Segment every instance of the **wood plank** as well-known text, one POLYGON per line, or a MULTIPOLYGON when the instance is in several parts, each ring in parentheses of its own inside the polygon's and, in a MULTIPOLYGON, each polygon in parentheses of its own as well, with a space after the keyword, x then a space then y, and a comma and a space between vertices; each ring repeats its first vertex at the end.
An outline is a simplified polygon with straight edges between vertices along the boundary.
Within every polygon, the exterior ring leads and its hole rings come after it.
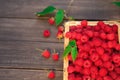
MULTIPOLYGON (((57 27, 49 25, 47 20, 35 19, 12 19, 0 18, 0 40, 9 41, 17 41, 15 40, 20 41, 20 40, 23 41, 39 41, 37 42, 41 41, 54 42, 60 42, 57 38, 56 40, 57 28, 57 27), (46 29, 50 30, 51 34, 52 35, 48 38, 44 38, 43 35, 43 31, 46 29)), ((63 40, 60 41, 63 42, 63 40)))
POLYGON ((0 0, 0 17, 12 17, 27 18, 36 18, 35 13, 36 12, 41 11, 46 7, 50 5, 52 5, 56 7, 61 9, 65 9, 66 10, 69 3, 69 0, 46 0, 48 1, 44 0, 18 0, 20 1, 12 0, 0 0))
MULTIPOLYGON (((49 80, 47 77, 48 71, 42 70, 26 70, 12 69, 0 69, 0 80, 49 80)), ((62 80, 62 71, 55 71, 56 75, 56 78, 53 80, 62 80)))
MULTIPOLYGON (((90 20, 96 19, 94 20, 98 19, 101 20, 99 19, 103 19, 106 20, 104 19, 108 20, 111 19, 109 20, 114 19, 120 19, 120 8, 112 4, 112 1, 114 0, 75 0, 71 7, 70 15, 74 17, 76 19, 90 19, 88 20, 92 19, 90 20)), ((120 0, 116 0, 119 1, 120 1, 120 0)))
POLYGON ((21 41, 23 42, 19 41, 0 41, 0 67, 11 68, 28 68, 35 69, 33 68, 38 69, 53 69, 62 70, 63 65, 62 62, 63 64, 62 57, 63 47, 63 43, 57 43, 41 42, 29 42, 21 41), (53 49, 56 49, 57 53, 58 51, 60 55, 60 57, 59 61, 53 61, 51 57, 48 59, 46 59, 41 56, 41 52, 35 50, 35 48, 45 49, 49 48, 51 52, 51 54, 53 53, 53 49))

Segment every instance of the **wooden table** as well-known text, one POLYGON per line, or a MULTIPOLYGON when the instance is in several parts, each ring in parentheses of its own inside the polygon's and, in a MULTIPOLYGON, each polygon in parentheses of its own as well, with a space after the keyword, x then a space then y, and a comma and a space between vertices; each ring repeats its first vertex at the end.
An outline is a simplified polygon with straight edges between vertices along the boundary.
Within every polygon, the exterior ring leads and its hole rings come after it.
POLYGON ((100 1, 93 0, 66 0, 0 0, 0 80, 49 80, 47 77, 48 70, 53 69, 54 69, 56 73, 56 78, 53 80, 62 80, 63 78, 63 61, 62 57, 63 47, 63 40, 59 42, 56 38, 56 36, 57 28, 53 26, 50 26, 47 22, 48 17, 42 17, 38 19, 35 15, 34 13, 38 11, 40 11, 44 8, 49 5, 53 5, 58 8, 61 8, 67 10, 68 14, 78 20, 84 19, 93 20, 107 20, 120 19, 120 8, 115 6, 116 5, 111 4, 112 0, 98 0, 100 1), (53 62, 52 58, 48 59, 44 59, 40 54, 39 52, 35 50, 35 48, 39 48, 44 49, 49 48, 53 53, 53 49, 56 49, 60 54, 60 60, 57 62, 53 62), (48 28, 51 32, 51 34, 50 38, 44 38, 42 34, 43 30, 44 30, 48 28))

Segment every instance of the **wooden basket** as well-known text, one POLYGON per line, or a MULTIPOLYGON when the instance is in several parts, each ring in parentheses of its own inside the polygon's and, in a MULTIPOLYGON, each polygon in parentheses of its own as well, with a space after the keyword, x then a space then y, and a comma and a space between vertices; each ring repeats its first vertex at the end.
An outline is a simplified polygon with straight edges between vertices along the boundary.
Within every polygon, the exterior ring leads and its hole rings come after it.
MULTIPOLYGON (((63 80, 68 80, 68 74, 67 70, 68 64, 68 58, 66 58, 68 57, 64 58, 63 71, 63 80)), ((69 27, 72 26, 79 25, 80 23, 80 21, 68 21, 70 22, 66 22, 64 26, 65 26, 65 33, 69 31, 69 27)), ((119 42, 120 44, 120 22, 114 21, 103 21, 107 24, 114 24, 118 25, 118 32, 119 42)), ((92 26, 97 24, 98 21, 88 21, 88 24, 92 26)), ((67 39, 66 37, 64 40, 64 48, 68 45, 69 41, 68 37, 67 39)))

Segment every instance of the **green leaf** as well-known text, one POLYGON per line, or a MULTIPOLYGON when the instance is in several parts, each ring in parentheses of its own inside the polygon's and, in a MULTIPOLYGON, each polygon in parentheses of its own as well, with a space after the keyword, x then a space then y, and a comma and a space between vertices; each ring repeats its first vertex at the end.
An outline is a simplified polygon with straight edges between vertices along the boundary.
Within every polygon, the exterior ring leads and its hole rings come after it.
POLYGON ((56 8, 53 6, 49 6, 47 7, 41 12, 40 12, 35 13, 39 16, 48 14, 53 12, 56 8))
POLYGON ((114 5, 115 3, 115 5, 120 7, 120 2, 112 2, 114 5))
POLYGON ((59 9, 56 14, 55 17, 55 22, 57 26, 63 21, 64 15, 64 10, 59 9))
POLYGON ((78 51, 77 53, 77 47, 75 46, 73 47, 72 48, 71 53, 73 61, 75 61, 75 60, 77 56, 78 51))
POLYGON ((75 40, 71 40, 69 43, 69 45, 73 47, 74 46, 76 46, 76 41, 75 40))
POLYGON ((71 51, 72 48, 69 44, 65 49, 63 53, 63 57, 66 57, 71 51))

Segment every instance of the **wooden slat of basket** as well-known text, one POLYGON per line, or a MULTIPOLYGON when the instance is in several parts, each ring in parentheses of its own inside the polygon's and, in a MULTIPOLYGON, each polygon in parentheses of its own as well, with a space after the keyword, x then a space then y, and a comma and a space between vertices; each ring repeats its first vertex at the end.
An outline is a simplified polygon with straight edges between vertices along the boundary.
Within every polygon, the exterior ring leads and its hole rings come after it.
MULTIPOLYGON (((68 58, 66 58, 68 57, 64 58, 63 69, 64 73, 63 71, 63 80, 68 80, 68 74, 67 70, 68 64, 68 58)), ((77 25, 80 24, 80 21, 68 21, 70 22, 66 22, 65 25, 65 33, 69 31, 69 27, 73 25, 77 25)), ((120 44, 120 23, 115 21, 103 21, 107 24, 114 24, 118 25, 118 32, 119 42, 120 44)), ((64 43, 64 48, 68 45, 69 41, 69 39, 67 38, 65 38, 64 43)), ((93 25, 97 25, 95 24, 99 21, 89 21, 88 24, 93 25)))

